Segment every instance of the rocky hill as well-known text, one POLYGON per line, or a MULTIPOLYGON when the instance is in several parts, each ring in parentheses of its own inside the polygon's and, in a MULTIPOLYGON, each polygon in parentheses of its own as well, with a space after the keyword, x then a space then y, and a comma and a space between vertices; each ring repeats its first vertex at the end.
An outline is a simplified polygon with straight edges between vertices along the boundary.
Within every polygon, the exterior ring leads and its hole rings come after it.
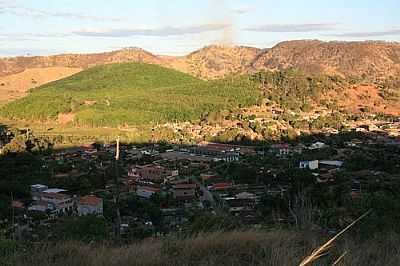
POLYGON ((311 41, 293 41, 283 42, 259 54, 252 63, 251 67, 253 71, 258 71, 266 69, 279 69, 294 68, 309 72, 350 77, 357 77, 373 81, 387 79, 395 76, 400 73, 400 43, 376 42, 325 42, 313 40, 311 41))
POLYGON ((227 46, 214 46, 209 46, 191 53, 187 56, 175 58, 169 62, 169 66, 186 73, 205 79, 212 79, 221 78, 229 74, 242 73, 247 71, 254 59, 261 50, 256 48, 240 46, 233 47, 227 46))
POLYGON ((51 56, 20 57, 8 58, 0 58, 0 77, 1 77, 22 72, 27 69, 36 68, 61 67, 76 68, 86 69, 93 66, 113 63, 134 62, 140 62, 154 64, 163 64, 163 59, 160 58, 140 48, 127 48, 121 50, 103 53, 85 54, 67 54, 51 56))
POLYGON ((248 68, 260 49, 248 47, 209 46, 182 57, 158 56, 139 48, 127 48, 111 52, 88 54, 69 54, 50 56, 22 57, 6 58, 0 58, 0 77, 2 77, 22 72, 27 69, 36 68, 61 67, 80 68, 85 69, 93 66, 114 63, 137 62, 156 64, 176 69, 186 73, 206 79, 211 79, 220 78, 229 73, 242 72, 248 68))

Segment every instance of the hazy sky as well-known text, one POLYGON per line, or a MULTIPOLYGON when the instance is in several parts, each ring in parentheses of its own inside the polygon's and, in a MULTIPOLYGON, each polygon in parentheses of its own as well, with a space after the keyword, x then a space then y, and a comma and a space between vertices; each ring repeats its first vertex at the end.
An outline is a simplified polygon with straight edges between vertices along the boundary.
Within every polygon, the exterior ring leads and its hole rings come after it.
POLYGON ((254 46, 263 48, 270 47, 283 40, 302 39, 345 40, 377 40, 400 41, 400 0, 283 0, 140 0, 0 0, 0 56, 27 55, 38 55, 71 52, 93 52, 114 50, 124 47, 140 47, 157 54, 182 55, 206 45, 219 43, 254 46))

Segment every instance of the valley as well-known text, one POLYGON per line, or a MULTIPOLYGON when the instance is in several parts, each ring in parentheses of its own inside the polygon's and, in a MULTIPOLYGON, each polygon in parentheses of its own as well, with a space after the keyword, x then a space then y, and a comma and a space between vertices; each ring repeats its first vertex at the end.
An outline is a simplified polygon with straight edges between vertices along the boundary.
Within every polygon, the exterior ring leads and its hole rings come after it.
POLYGON ((136 47, 108 53, 0 59, 0 177, 0 227, 6 240, 1 240, 8 265, 66 265, 93 265, 108 264, 110 260, 98 254, 124 254, 127 262, 135 252, 143 256, 150 247, 162 261, 154 258, 135 260, 145 265, 190 264, 198 252, 179 246, 187 243, 203 251, 196 263, 221 265, 221 258, 233 250, 230 241, 237 241, 242 252, 228 260, 231 265, 260 264, 274 252, 277 265, 296 263, 307 256, 304 246, 311 250, 317 239, 331 237, 359 217, 365 217, 345 239, 345 244, 332 245, 333 252, 318 259, 329 265, 351 245, 349 262, 363 265, 366 259, 356 251, 361 245, 372 254, 386 253, 375 260, 377 265, 398 257, 370 244, 378 242, 387 246, 399 243, 398 208, 400 141, 400 119, 399 44, 375 42, 352 43, 309 41, 283 42, 270 49, 210 46, 182 57, 156 56, 136 47), (283 243, 279 248, 265 249, 272 243, 283 243), (218 252, 210 250, 216 240, 218 252), (71 254, 64 258, 59 252, 71 254), (90 242, 90 252, 85 250, 90 242), (27 249, 34 242, 35 248, 27 249), (177 259, 176 253, 185 259, 177 259))

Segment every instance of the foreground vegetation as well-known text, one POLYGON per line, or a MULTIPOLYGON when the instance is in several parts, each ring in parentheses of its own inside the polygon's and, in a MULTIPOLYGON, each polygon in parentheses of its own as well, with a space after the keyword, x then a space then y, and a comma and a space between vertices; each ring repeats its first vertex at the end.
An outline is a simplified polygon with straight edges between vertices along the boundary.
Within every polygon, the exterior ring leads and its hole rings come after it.
MULTIPOLYGON (((59 266, 95 266, 108 265, 112 266, 129 265, 280 265, 297 265, 315 248, 323 242, 324 237, 315 233, 280 230, 268 232, 264 231, 244 231, 222 232, 200 235, 190 238, 183 238, 171 237, 159 240, 150 239, 126 246, 115 246, 108 243, 90 245, 78 242, 67 242, 55 244, 49 243, 34 247, 16 253, 9 251, 4 258, 4 265, 27 266, 46 266, 50 265, 59 266)), ((338 265, 362 266, 367 265, 377 265, 396 266, 400 260, 400 236, 393 234, 385 236, 381 236, 369 241, 363 241, 348 237, 338 241, 326 256, 319 259, 314 265, 333 265, 336 259, 345 253, 345 255, 338 265)))

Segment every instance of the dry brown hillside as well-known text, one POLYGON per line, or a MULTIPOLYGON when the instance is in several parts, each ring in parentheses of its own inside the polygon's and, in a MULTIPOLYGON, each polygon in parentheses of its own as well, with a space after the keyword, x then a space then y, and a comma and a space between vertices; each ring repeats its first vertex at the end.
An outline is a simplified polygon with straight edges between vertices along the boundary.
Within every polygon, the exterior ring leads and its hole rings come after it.
POLYGON ((400 43, 376 42, 325 42, 314 40, 310 41, 291 41, 283 42, 270 49, 263 52, 256 58, 252 64, 252 70, 278 69, 295 68, 306 71, 317 72, 333 75, 363 77, 373 81, 390 78, 390 76, 397 76, 400 72, 400 43))
POLYGON ((205 79, 212 79, 221 78, 228 74, 237 73, 241 73, 246 72, 256 55, 262 50, 255 48, 239 46, 235 47, 225 46, 209 46, 182 57, 172 59, 169 65, 173 68, 193 75, 205 79))
POLYGON ((92 66, 112 63, 133 62, 141 62, 155 64, 160 64, 164 63, 162 59, 140 48, 127 48, 121 50, 103 53, 85 54, 67 54, 51 56, 20 57, 8 58, 0 58, 0 77, 9 75, 19 73, 27 69, 34 68, 61 67, 76 68, 80 68, 84 69, 92 66))
POLYGON ((32 88, 37 87, 46 83, 61 79, 69 76, 79 72, 83 69, 79 68, 54 67, 49 67, 45 68, 35 68, 27 69, 22 72, 5 76, 0 76, 0 104, 8 102, 22 97, 26 95, 27 91, 32 88))

